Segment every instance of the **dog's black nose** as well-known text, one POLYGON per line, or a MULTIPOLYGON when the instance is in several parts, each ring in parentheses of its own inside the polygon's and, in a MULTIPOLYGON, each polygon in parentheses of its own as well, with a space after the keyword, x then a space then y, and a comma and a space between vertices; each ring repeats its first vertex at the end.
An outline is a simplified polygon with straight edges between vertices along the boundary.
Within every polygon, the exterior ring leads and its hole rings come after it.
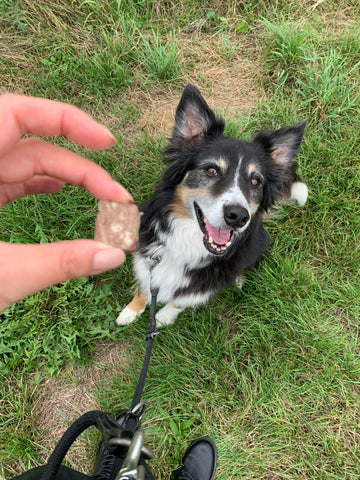
POLYGON ((228 225, 234 228, 239 228, 244 226, 249 220, 249 212, 244 208, 239 205, 233 204, 232 205, 228 205, 224 207, 224 219, 228 225))

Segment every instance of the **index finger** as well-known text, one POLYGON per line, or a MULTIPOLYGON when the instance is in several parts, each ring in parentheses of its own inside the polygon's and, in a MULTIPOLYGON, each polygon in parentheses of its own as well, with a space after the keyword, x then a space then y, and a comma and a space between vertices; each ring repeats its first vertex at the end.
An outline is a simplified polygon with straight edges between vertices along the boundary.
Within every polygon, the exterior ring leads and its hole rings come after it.
POLYGON ((125 188, 113 180, 109 174, 97 164, 71 151, 49 143, 39 138, 27 138, 20 141, 12 151, 7 154, 0 157, 0 190, 3 184, 16 184, 34 179, 37 176, 45 176, 67 182, 71 184, 84 187, 94 196, 99 199, 104 199, 121 202, 125 202, 132 201, 132 198, 125 188))
POLYGON ((7 153, 23 136, 28 134, 40 136, 54 136, 63 135, 72 141, 92 149, 102 149, 115 144, 115 139, 108 129, 96 121, 83 111, 74 106, 52 100, 11 94, 0 95, 0 153, 7 153))

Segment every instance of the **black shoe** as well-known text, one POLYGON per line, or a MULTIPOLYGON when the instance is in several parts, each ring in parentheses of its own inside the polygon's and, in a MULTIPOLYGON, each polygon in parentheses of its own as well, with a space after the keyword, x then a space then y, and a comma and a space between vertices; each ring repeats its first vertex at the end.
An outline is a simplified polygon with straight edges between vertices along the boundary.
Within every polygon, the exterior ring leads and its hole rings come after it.
POLYGON ((181 462, 183 464, 171 473, 171 480, 212 480, 214 476, 217 462, 217 450, 214 441, 208 437, 202 437, 193 441, 186 450, 181 462))

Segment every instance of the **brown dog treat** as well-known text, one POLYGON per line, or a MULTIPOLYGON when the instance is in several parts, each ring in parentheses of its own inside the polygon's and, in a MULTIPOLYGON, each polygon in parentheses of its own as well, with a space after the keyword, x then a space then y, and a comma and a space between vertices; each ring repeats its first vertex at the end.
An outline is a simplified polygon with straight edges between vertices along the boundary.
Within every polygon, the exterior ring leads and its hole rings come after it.
POLYGON ((134 252, 137 247, 140 223, 140 214, 136 205, 129 203, 120 203, 104 200, 100 200, 98 206, 98 214, 96 219, 94 239, 101 242, 116 248, 120 248, 128 252, 134 252))

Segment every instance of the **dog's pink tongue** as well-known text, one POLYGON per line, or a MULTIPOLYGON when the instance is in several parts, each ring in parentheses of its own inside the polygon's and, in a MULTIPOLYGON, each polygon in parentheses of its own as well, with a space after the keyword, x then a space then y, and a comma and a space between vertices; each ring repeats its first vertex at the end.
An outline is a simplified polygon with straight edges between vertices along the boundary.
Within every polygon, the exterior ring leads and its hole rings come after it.
POLYGON ((212 225, 207 222, 205 222, 205 226, 208 233, 215 243, 219 245, 223 245, 227 243, 229 241, 231 233, 230 230, 213 227, 212 225))

